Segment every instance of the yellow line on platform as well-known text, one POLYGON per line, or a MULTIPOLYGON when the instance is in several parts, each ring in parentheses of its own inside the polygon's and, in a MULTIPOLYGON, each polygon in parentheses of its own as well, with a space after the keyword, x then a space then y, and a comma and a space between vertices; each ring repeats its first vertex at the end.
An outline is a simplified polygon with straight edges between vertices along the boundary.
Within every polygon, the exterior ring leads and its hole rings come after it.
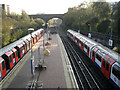
POLYGON ((68 58, 67 60, 66 54, 63 48, 65 47, 61 46, 62 44, 60 45, 62 49, 63 53, 64 52, 63 56, 65 57, 66 65, 67 66, 69 66, 69 70, 68 68, 70 76, 70 77, 72 81, 73 87, 74 88, 76 88, 75 85, 72 74, 71 75, 71 71, 70 67, 72 65, 69 65, 68 58))
MULTIPOLYGON (((72 82, 74 88, 76 88, 74 82, 71 72, 70 66, 72 65, 66 65, 69 66, 69 71, 72 82)), ((67 59, 65 54, 65 56, 66 61, 67 59)), ((68 62, 68 61, 67 60, 67 62, 68 62)))

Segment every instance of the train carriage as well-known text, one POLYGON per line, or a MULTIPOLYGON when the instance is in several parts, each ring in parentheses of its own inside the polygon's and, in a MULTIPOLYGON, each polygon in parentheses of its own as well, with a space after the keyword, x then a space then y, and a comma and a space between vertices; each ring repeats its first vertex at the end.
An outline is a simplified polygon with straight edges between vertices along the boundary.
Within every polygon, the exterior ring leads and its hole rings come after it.
POLYGON ((0 80, 2 80, 2 79, 6 74, 6 67, 4 59, 1 57, 0 58, 0 80))

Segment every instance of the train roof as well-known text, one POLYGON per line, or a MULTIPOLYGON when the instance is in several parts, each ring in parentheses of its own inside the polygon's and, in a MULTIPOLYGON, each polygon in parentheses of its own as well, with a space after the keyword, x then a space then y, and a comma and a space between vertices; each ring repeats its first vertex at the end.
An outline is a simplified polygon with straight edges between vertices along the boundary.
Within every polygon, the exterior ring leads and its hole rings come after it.
POLYGON ((114 59, 118 62, 120 63, 120 54, 112 50, 111 50, 108 48, 104 46, 97 46, 98 49, 99 47, 100 51, 101 49, 103 53, 104 52, 110 56, 110 57, 114 59))
POLYGON ((100 43, 98 43, 91 39, 75 31, 69 29, 68 31, 74 35, 77 37, 75 38, 81 39, 82 38, 83 39, 92 44, 97 45, 99 44, 100 46, 100 43), (90 41, 88 41, 88 40, 89 40, 90 41))
MULTIPOLYGON (((19 44, 20 44, 27 39, 30 39, 31 38, 30 34, 27 35, 14 42, 0 49, 0 55, 1 57, 4 53, 9 51, 13 48, 19 44)), ((44 29, 40 29, 38 30, 33 32, 32 34, 35 34, 42 31, 44 29)))
POLYGON ((99 43, 94 41, 95 40, 90 39, 87 37, 79 33, 80 34, 75 34, 79 32, 74 31, 69 29, 68 32, 72 33, 74 35, 79 39, 82 38, 88 42, 95 45, 95 46, 107 54, 118 62, 120 63, 120 54, 119 54, 116 52, 112 50, 111 50, 108 48, 99 43))

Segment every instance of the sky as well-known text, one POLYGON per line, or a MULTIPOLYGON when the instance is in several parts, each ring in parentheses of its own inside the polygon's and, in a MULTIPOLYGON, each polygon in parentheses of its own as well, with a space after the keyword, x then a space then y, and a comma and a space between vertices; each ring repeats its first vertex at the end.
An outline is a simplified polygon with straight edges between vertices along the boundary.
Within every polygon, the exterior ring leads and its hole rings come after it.
MULTIPOLYGON (((14 12, 18 14, 21 14, 21 11, 24 10, 30 15, 31 14, 63 14, 67 12, 69 7, 72 7, 80 5, 81 2, 85 1, 89 2, 90 0, 0 0, 0 4, 5 4, 10 5, 10 12, 14 12)), ((108 2, 116 2, 116 1, 118 2, 119 0, 105 0, 108 2)), ((96 0, 91 0, 93 1, 94 1, 96 0)))

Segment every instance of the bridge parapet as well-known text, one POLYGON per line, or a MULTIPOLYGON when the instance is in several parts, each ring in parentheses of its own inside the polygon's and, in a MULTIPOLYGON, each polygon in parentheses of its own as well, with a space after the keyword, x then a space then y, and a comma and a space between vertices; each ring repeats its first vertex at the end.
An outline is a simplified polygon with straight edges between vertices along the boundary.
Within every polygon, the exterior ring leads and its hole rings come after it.
POLYGON ((46 23, 47 22, 51 19, 54 18, 58 18, 63 19, 64 14, 37 14, 35 15, 29 15, 29 17, 34 19, 39 18, 43 19, 46 23))

